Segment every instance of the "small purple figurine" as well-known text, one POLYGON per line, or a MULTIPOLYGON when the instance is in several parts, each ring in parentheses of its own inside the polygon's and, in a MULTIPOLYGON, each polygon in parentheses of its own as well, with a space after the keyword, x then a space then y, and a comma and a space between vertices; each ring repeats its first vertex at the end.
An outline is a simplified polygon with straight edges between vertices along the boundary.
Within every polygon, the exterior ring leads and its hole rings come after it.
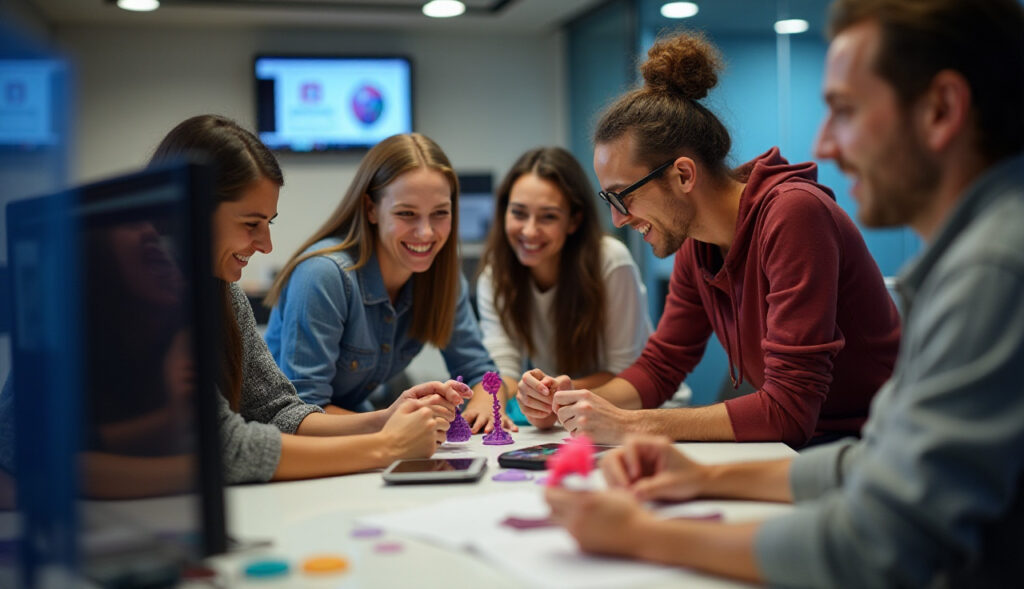
MULTIPOLYGON (((471 438, 472 434, 471 427, 461 413, 461 409, 457 406, 456 411, 456 415, 450 423, 450 427, 447 433, 446 440, 449 442, 466 442, 471 438)), ((458 376, 457 381, 461 383, 463 382, 462 376, 458 376)))
POLYGON ((485 372, 483 379, 483 388, 492 396, 493 402, 493 406, 494 422, 492 432, 483 436, 483 444, 488 445, 505 445, 512 444, 513 440, 510 434, 503 429, 500 409, 500 405, 497 399, 497 393, 500 389, 502 382, 497 372, 485 372))

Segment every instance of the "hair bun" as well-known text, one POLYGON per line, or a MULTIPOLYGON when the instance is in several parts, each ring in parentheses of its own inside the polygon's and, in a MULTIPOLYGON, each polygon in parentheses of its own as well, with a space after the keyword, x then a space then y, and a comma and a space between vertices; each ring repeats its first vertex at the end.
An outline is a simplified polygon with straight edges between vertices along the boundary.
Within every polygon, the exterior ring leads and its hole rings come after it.
POLYGON ((694 100, 702 99, 717 84, 719 71, 723 65, 721 56, 712 44, 699 34, 684 33, 670 38, 658 40, 648 52, 648 57, 640 69, 645 81, 646 89, 653 92, 663 92, 694 100))

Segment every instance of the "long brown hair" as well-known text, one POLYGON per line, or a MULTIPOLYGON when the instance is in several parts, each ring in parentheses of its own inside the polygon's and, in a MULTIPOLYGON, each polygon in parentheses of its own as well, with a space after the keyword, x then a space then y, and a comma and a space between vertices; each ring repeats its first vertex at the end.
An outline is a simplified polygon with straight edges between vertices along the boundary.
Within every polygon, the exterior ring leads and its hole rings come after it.
POLYGON ((722 60, 714 46, 699 34, 685 33, 657 41, 648 52, 648 59, 640 66, 645 85, 621 96, 602 114, 594 134, 594 142, 601 145, 630 134, 633 139, 635 161, 653 168, 670 158, 688 154, 704 165, 714 178, 723 181, 733 175, 725 162, 731 147, 731 138, 726 128, 716 115, 699 102, 717 83, 722 60))
MULTIPOLYGON (((171 130, 158 146, 150 161, 150 165, 192 154, 205 156, 215 169, 215 177, 213 197, 216 204, 237 201, 253 183, 265 178, 280 186, 284 184, 283 175, 276 159, 270 151, 256 136, 228 118, 207 114, 189 118, 171 130)), ((219 388, 233 409, 237 410, 240 404, 242 385, 242 342, 227 283, 218 279, 217 284, 222 308, 223 358, 218 380, 219 388)))
MULTIPOLYGON (((446 155, 434 141, 419 133, 392 135, 374 146, 363 159, 352 181, 337 208, 317 231, 298 248, 276 278, 264 301, 267 306, 274 306, 296 266, 311 257, 351 249, 355 250, 355 262, 348 270, 355 270, 365 265, 376 250, 378 237, 367 216, 366 197, 378 205, 385 188, 406 172, 420 168, 428 168, 444 175, 450 184, 452 206, 451 219, 453 233, 458 226, 458 179, 446 155), (342 244, 304 253, 310 246, 327 237, 341 237, 342 244)), ((453 330, 459 284, 457 242, 455 235, 450 235, 426 272, 413 274, 413 313, 410 335, 417 340, 443 348, 447 346, 453 330)))
POLYGON ((583 370, 597 368, 603 338, 606 292, 602 277, 601 232, 592 188, 583 169, 570 152, 558 147, 540 147, 528 151, 518 159, 504 178, 497 191, 494 220, 480 264, 481 268, 491 268, 495 307, 505 331, 524 344, 531 356, 536 348, 531 331, 530 276, 529 269, 520 263, 508 241, 506 234, 505 218, 512 187, 521 176, 533 174, 557 187, 568 203, 571 219, 579 221, 576 230, 567 236, 559 257, 559 281, 550 319, 555 325, 556 362, 559 371, 568 374, 576 374, 583 370))

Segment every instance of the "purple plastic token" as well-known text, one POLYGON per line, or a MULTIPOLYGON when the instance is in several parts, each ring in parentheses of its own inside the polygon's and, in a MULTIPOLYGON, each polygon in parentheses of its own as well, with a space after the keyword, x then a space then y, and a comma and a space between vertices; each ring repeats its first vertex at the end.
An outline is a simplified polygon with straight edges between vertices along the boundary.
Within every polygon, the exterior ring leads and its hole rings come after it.
POLYGON ((374 550, 375 552, 383 554, 392 554, 400 552, 404 549, 403 545, 397 542, 382 542, 375 545, 374 550))
POLYGON ((493 476, 491 480, 506 482, 532 480, 533 475, 522 470, 518 469, 510 469, 501 472, 493 476))
POLYGON ((383 530, 376 528, 357 528, 352 531, 350 535, 354 538, 373 538, 381 536, 383 534, 383 530))
POLYGON ((536 484, 540 485, 544 485, 548 482, 548 477, 544 476, 536 480, 536 484))

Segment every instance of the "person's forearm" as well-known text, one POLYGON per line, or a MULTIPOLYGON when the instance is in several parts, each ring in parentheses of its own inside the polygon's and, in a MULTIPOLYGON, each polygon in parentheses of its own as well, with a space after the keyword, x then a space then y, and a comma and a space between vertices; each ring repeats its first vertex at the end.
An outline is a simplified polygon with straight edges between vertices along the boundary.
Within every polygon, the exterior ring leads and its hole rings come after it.
POLYGON ((191 454, 185 455, 154 457, 129 456, 97 452, 86 452, 81 455, 82 481, 82 493, 86 498, 105 499, 130 499, 161 496, 182 493, 194 489, 194 478, 195 460, 191 454))
POLYGON ((386 421, 386 413, 383 409, 366 413, 332 414, 311 413, 305 417, 296 430, 296 434, 304 436, 336 436, 345 435, 368 434, 380 431, 386 421))
POLYGON ((327 438, 282 434, 281 457, 271 480, 293 480, 352 473, 386 466, 394 460, 393 452, 380 433, 374 434, 327 438))
POLYGON ((756 563, 753 540, 760 523, 726 524, 710 522, 675 520, 654 520, 649 522, 630 540, 633 547, 632 555, 639 559, 695 569, 752 582, 761 582, 762 578, 756 563))
MULTIPOLYGON (((621 378, 613 378, 605 384, 591 391, 623 409, 642 409, 642 401, 638 391, 629 381, 621 378)), ((586 387, 575 386, 577 389, 586 387)))
POLYGON ((614 378, 614 374, 610 372, 598 372, 576 379, 572 380, 574 390, 575 389, 594 389, 603 386, 614 378))
POLYGON ((710 465, 704 467, 705 476, 701 489, 700 496, 707 497, 771 501, 791 503, 793 499, 789 477, 792 458, 786 458, 777 460, 710 465))
POLYGON ((342 407, 336 405, 329 403, 323 407, 324 411, 329 414, 342 415, 351 415, 356 413, 356 412, 342 408, 342 407))
POLYGON ((637 411, 631 417, 632 425, 629 429, 636 432, 665 436, 677 441, 736 441, 729 416, 724 404, 719 403, 704 407, 668 409, 654 409, 637 411))

